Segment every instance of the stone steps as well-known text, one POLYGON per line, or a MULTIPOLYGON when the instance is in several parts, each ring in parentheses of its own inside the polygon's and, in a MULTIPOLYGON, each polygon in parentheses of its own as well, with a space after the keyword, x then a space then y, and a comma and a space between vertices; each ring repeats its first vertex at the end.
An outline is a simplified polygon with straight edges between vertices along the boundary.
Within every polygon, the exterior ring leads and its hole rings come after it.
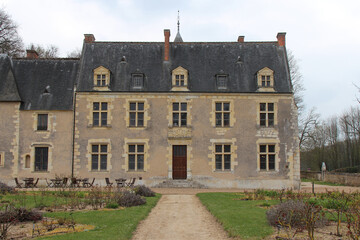
POLYGON ((208 187, 204 185, 192 180, 166 180, 162 182, 153 187, 157 188, 206 188, 208 187))

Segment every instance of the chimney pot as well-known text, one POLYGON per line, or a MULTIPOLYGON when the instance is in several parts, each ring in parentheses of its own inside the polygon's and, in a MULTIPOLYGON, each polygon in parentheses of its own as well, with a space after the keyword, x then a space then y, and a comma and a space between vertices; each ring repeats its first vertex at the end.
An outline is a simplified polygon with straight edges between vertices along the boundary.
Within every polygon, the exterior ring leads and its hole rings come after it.
POLYGON ((95 42, 95 38, 93 34, 84 34, 84 42, 87 43, 91 43, 95 42))
POLYGON ((169 54, 170 42, 169 44, 170 38, 170 30, 168 29, 164 29, 165 42, 164 57, 164 61, 169 61, 169 54))
POLYGON ((37 59, 39 57, 37 52, 35 50, 29 49, 31 50, 26 50, 27 54, 27 58, 30 59, 37 59))
POLYGON ((281 32, 277 34, 277 39, 279 47, 280 46, 285 46, 285 37, 286 33, 285 32, 281 32))
POLYGON ((238 41, 239 43, 243 43, 244 41, 245 36, 238 36, 238 41))

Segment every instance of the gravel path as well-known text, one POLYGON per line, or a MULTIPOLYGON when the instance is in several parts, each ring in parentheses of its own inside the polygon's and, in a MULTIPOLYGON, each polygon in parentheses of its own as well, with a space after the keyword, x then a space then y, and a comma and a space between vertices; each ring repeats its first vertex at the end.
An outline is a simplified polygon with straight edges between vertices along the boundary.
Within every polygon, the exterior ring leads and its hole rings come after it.
POLYGON ((132 239, 135 240, 150 240, 154 239, 159 240, 221 240, 229 239, 226 233, 221 226, 200 202, 200 200, 194 195, 182 195, 163 195, 156 206, 153 209, 149 215, 138 227, 132 239))

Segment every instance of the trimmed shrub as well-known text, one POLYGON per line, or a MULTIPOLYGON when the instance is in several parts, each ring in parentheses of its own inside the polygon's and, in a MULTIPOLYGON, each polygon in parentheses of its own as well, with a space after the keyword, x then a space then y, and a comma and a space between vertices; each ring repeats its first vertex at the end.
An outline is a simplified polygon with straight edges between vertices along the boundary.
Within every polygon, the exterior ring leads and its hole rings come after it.
POLYGON ((104 207, 106 208, 115 209, 119 207, 119 204, 114 202, 110 203, 109 203, 104 207))
POLYGON ((305 208, 305 206, 304 202, 297 200, 290 200, 279 204, 268 210, 266 214, 269 224, 273 226, 281 225, 285 225, 293 227, 299 227, 305 225, 304 220, 302 214, 305 208))
POLYGON ((135 186, 134 190, 136 194, 141 196, 148 197, 153 197, 155 196, 155 192, 154 192, 149 188, 144 185, 140 185, 136 187, 135 186))
POLYGON ((4 183, 0 182, 0 194, 12 193, 16 191, 15 190, 14 188, 9 186, 4 183))
POLYGON ((129 191, 124 191, 118 199, 118 203, 120 206, 127 207, 142 205, 146 203, 146 199, 141 196, 129 191))
POLYGON ((18 208, 10 207, 5 210, 0 212, 0 223, 3 223, 16 220, 17 222, 36 221, 40 220, 42 219, 42 215, 41 213, 34 210, 29 210, 25 208, 18 208))

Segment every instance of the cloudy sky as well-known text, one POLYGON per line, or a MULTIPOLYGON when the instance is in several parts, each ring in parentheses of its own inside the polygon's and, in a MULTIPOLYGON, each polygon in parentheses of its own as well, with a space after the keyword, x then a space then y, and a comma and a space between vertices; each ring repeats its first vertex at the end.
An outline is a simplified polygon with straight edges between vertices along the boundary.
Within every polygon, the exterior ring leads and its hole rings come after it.
POLYGON ((359 105, 356 101, 356 96, 360 96, 354 84, 360 85, 360 75, 357 71, 360 67, 360 0, 304 0, 300 1, 286 0, 186 0, 179 1, 165 0, 152 1, 148 0, 14 0, 0 0, 0 6, 5 9, 19 26, 19 32, 23 39, 25 44, 34 43, 45 45, 53 44, 59 47, 62 56, 76 49, 82 49, 83 33, 93 33, 97 41, 164 41, 163 29, 170 29, 172 40, 176 34, 177 11, 180 10, 181 24, 181 35, 185 41, 236 41, 239 35, 245 35, 245 41, 275 41, 277 32, 287 32, 286 39, 286 45, 293 53, 298 60, 298 64, 304 78, 305 94, 305 101, 307 109, 314 107, 325 118, 340 114, 351 106, 359 105))

